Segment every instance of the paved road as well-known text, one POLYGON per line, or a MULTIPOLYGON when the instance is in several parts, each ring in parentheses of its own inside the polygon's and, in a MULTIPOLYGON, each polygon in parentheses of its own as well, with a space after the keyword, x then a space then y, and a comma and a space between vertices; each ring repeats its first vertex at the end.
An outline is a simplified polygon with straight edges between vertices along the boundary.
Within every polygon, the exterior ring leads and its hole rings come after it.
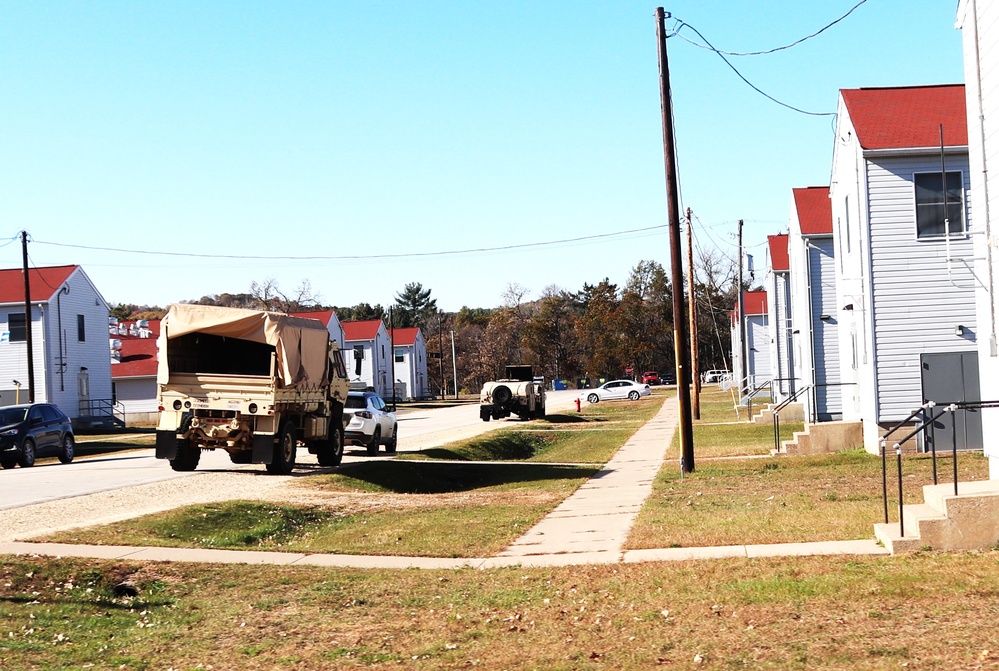
MULTIPOLYGON (((167 462, 155 458, 150 449, 119 455, 105 455, 89 459, 79 459, 70 464, 40 464, 28 469, 17 468, 0 472, 0 510, 9 509, 54 500, 195 475, 200 472, 243 469, 264 470, 262 465, 235 466, 224 451, 212 451, 203 453, 198 470, 192 473, 178 473, 171 470, 167 462)), ((509 420, 484 422, 478 417, 478 405, 468 404, 452 407, 400 413, 399 422, 400 428, 399 451, 416 451, 475 436, 520 421, 515 418, 509 420)), ((551 392, 547 404, 548 412, 558 412, 574 407, 575 391, 551 392)), ((344 463, 368 459, 364 448, 347 446, 344 463)), ((303 463, 314 463, 314 457, 301 448, 297 457, 303 463)))

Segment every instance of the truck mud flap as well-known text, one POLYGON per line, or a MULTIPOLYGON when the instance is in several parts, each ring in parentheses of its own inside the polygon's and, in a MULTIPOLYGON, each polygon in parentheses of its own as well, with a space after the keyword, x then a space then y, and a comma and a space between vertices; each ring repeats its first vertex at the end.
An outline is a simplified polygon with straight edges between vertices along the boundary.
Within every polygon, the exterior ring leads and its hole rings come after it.
POLYGON ((493 409, 493 405, 480 405, 480 419, 487 421, 491 418, 493 409))
POLYGON ((176 458, 178 441, 177 434, 173 431, 166 431, 156 430, 156 451, 155 456, 159 459, 166 459, 171 460, 176 458))
POLYGON ((269 464, 273 461, 274 451, 274 435, 266 435, 256 434, 253 436, 252 457, 252 463, 261 464, 269 464))

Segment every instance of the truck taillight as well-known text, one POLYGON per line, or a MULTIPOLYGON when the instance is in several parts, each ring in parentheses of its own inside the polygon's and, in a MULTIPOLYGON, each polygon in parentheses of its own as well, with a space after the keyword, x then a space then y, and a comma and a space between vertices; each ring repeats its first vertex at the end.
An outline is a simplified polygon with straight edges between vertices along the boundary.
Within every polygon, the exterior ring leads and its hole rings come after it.
POLYGON ((254 414, 258 411, 258 407, 256 403, 250 403, 248 407, 248 411, 250 414, 254 414))
POLYGON ((181 410, 182 406, 182 402, 178 399, 173 402, 173 409, 178 411, 181 410))

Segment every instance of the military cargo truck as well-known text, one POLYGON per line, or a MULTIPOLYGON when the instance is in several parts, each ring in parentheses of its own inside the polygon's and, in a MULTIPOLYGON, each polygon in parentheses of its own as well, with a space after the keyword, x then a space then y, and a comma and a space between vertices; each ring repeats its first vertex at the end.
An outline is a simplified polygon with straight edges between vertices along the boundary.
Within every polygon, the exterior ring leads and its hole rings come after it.
POLYGON ((273 312, 183 304, 171 305, 160 326, 158 376, 159 417, 156 435, 156 458, 167 459, 175 471, 196 470, 203 450, 225 450, 234 464, 265 464, 268 473, 285 474, 292 472, 300 444, 316 455, 320 465, 338 466, 343 454, 343 408, 349 384, 339 344, 330 340, 328 330, 318 321, 273 312))

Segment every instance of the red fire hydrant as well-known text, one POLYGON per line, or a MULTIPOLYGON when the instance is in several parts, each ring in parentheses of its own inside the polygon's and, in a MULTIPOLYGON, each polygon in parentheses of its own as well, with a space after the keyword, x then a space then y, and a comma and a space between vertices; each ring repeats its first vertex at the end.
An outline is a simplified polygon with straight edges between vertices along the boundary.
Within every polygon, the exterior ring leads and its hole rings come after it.
POLYGON ((581 412, 581 401, 579 397, 578 396, 575 400, 576 410, 577 412, 581 412))

